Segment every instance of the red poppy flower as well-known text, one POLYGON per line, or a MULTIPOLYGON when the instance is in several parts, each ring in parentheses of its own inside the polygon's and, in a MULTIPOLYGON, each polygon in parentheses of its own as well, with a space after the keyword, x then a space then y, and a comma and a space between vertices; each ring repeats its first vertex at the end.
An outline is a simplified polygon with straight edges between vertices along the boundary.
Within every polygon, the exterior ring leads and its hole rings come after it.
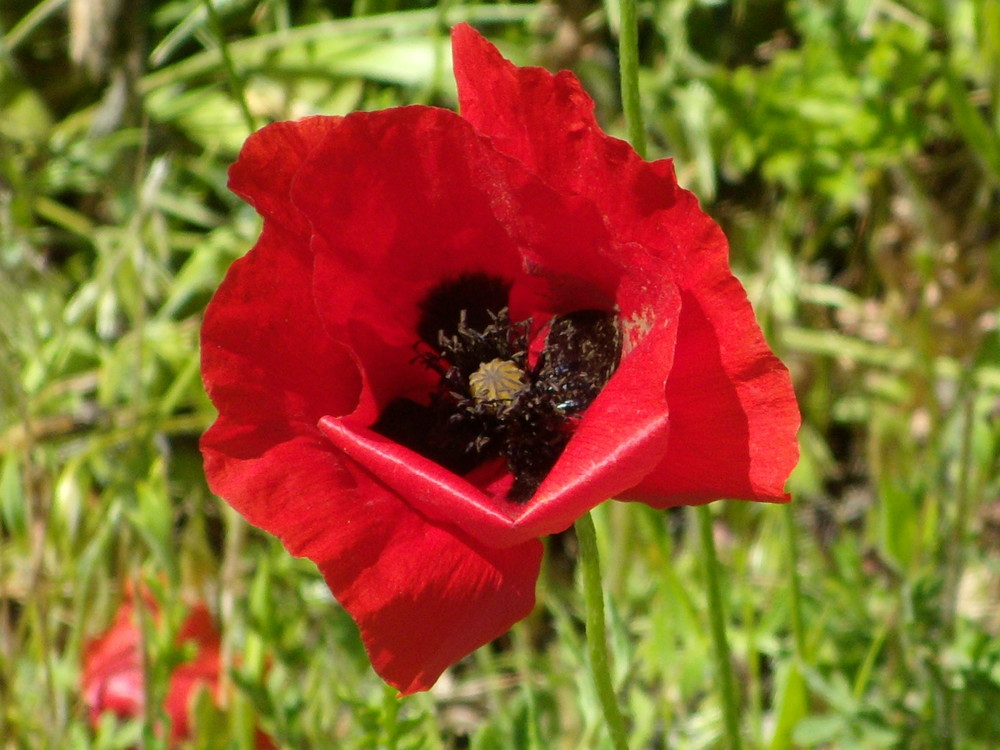
POLYGON ((469 26, 461 25, 452 34, 461 113, 419 106, 274 124, 251 136, 230 173, 230 187, 261 213, 264 229, 253 251, 233 264, 207 311, 202 336, 203 378, 220 416, 201 441, 210 486, 256 525, 280 537, 290 552, 315 560, 338 600, 357 621, 376 672, 405 694, 430 687, 446 667, 502 633, 531 610, 542 547, 537 538, 559 531, 606 498, 643 501, 658 508, 729 498, 785 502, 784 483, 797 458, 798 412, 787 371, 767 348, 744 291, 729 269, 726 238, 689 192, 678 188, 671 161, 643 162, 627 144, 600 132, 590 100, 572 74, 514 67, 469 26))
MULTIPOLYGON (((96 729, 103 713, 110 712, 122 719, 138 718, 143 713, 146 695, 142 659, 142 635, 135 606, 131 594, 120 607, 110 628, 85 646, 82 685, 90 722, 96 729)), ((220 636, 206 607, 200 604, 193 607, 182 625, 177 637, 177 645, 193 644, 195 653, 192 659, 178 665, 170 676, 164 708, 171 724, 169 739, 171 748, 192 737, 191 712, 196 695, 201 689, 210 690, 217 704, 221 697, 219 693, 220 661, 220 636)), ((269 737, 257 731, 256 746, 259 750, 269 750, 274 747, 269 737)), ((158 608, 152 598, 146 594, 142 604, 154 619, 158 616, 158 608)))

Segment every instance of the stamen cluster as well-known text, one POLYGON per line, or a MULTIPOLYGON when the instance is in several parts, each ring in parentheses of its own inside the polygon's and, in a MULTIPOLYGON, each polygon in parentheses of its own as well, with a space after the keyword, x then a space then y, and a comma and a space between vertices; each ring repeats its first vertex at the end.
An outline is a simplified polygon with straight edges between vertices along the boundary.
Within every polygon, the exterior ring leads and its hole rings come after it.
POLYGON ((446 447, 445 454, 461 453, 481 461, 502 456, 515 480, 508 499, 521 503, 531 497, 568 443, 576 422, 610 378, 618 364, 621 349, 620 338, 614 315, 599 310, 584 310, 552 318, 539 359, 528 369, 529 320, 511 323, 507 307, 489 313, 491 322, 480 331, 469 326, 463 309, 454 335, 439 331, 437 352, 425 353, 418 359, 441 375, 440 389, 433 395, 431 407, 435 415, 430 441, 446 447), (486 378, 495 378, 508 385, 484 386, 486 378))

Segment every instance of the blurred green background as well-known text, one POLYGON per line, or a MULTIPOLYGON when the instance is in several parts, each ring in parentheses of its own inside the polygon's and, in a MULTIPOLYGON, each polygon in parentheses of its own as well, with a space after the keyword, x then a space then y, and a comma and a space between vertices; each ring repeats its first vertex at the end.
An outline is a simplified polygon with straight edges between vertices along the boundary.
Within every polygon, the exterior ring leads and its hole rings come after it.
MULTIPOLYGON (((616 56, 617 0, 501 4, 396 0, 139 0, 5 0, 0 7, 0 748, 122 748, 159 742, 139 725, 88 726, 79 687, 82 646, 110 623, 126 582, 152 587, 166 613, 147 644, 151 706, 164 694, 186 601, 206 599, 221 623, 235 691, 223 709, 199 706, 199 748, 246 748, 256 721, 285 748, 605 748, 609 743, 586 671, 572 532, 551 538, 534 615, 448 672, 432 692, 397 701, 370 670, 355 629, 309 563, 290 558, 275 541, 247 526, 206 488, 196 441, 214 417, 199 380, 197 339, 201 312, 229 263, 252 246, 260 226, 254 212, 226 191, 226 170, 249 131, 273 120, 416 103, 455 107, 447 28, 471 21, 517 63, 573 69, 596 100, 603 127, 622 135, 616 56)), ((990 0, 658 0, 640 3, 641 88, 652 157, 674 156, 680 178, 729 233, 734 268, 746 285, 770 342, 792 371, 805 417, 789 507, 729 503, 713 505, 747 748, 1000 748, 1000 340, 1000 3, 990 0)), ((615 676, 634 748, 721 748, 722 720, 712 659, 697 531, 690 514, 607 503, 596 514, 604 562, 615 676)))

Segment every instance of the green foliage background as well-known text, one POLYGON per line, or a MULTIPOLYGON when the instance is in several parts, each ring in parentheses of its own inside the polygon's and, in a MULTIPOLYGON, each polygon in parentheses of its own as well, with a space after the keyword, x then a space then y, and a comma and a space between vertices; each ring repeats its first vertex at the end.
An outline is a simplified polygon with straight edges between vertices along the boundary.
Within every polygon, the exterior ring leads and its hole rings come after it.
MULTIPOLYGON (((221 622, 234 692, 223 710, 200 702, 198 748, 249 748, 255 721, 286 748, 605 748, 608 741, 585 669, 572 534, 551 538, 535 614, 449 672, 432 692, 397 701, 370 670, 353 623, 332 599, 315 570, 245 524, 206 489, 196 442, 214 416, 199 381, 197 338, 201 312, 229 263, 255 242, 257 217, 225 189, 226 169, 252 126, 318 112, 331 114, 417 102, 454 107, 447 28, 464 19, 482 29, 517 63, 573 68, 594 97, 608 132, 622 134, 616 58, 617 0, 502 4, 397 0, 143 0, 6 0, 0 8, 0 749, 160 747, 153 725, 172 665, 183 657, 172 643, 186 603, 204 597, 221 622), (88 726, 79 688, 81 648, 109 624, 127 582, 151 586, 165 607, 146 644, 151 713, 145 724, 88 726)), ((987 0, 658 0, 640 4, 642 98, 653 157, 674 156, 681 179, 728 230, 734 267, 747 286, 770 341, 792 370, 805 419, 791 507, 716 503, 716 536, 725 568, 729 631, 742 690, 744 738, 749 748, 1000 748, 1000 418, 1000 4, 987 0)), ((690 514, 609 503, 598 511, 617 687, 635 748, 717 748, 722 734, 696 529, 690 514)))

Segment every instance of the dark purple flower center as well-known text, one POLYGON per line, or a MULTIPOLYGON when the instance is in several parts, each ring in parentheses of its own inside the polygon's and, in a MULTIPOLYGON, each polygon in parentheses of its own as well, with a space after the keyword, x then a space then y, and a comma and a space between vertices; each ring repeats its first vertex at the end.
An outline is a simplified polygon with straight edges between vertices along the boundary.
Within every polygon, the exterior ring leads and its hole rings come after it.
POLYGON ((578 421, 618 367, 621 353, 621 339, 614 313, 597 310, 583 310, 552 317, 540 356, 529 366, 530 320, 511 322, 507 306, 509 284, 481 273, 446 282, 433 289, 421 306, 422 316, 418 329, 421 351, 416 360, 439 375, 439 383, 426 406, 407 399, 396 399, 387 406, 373 429, 462 475, 489 459, 502 458, 515 479, 507 497, 516 503, 529 500, 562 453, 578 421))

